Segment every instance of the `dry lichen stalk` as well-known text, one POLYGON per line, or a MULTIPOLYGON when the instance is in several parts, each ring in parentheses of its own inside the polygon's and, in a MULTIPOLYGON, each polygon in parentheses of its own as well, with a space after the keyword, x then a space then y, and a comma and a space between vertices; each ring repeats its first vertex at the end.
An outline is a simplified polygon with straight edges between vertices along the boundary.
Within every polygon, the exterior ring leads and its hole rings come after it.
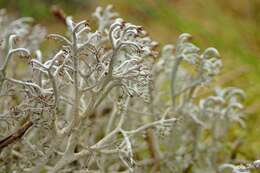
POLYGON ((45 35, 44 29, 39 26, 31 27, 30 22, 32 18, 22 18, 12 22, 2 9, 0 16, 0 37, 2 41, 0 53, 0 115, 0 146, 1 153, 0 170, 6 172, 115 172, 197 172, 203 170, 209 172, 216 172, 219 164, 230 161, 229 154, 222 143, 222 138, 228 129, 230 123, 236 121, 244 125, 241 115, 243 92, 236 88, 216 89, 216 95, 203 98, 198 102, 195 91, 202 86, 207 85, 214 76, 218 74, 222 65, 218 51, 211 47, 201 53, 198 47, 191 43, 189 34, 183 34, 178 38, 176 46, 170 45, 164 46, 159 56, 155 49, 158 44, 149 38, 143 28, 126 22, 120 18, 116 18, 119 14, 112 12, 111 5, 104 8, 98 7, 93 15, 98 21, 98 29, 93 31, 86 21, 76 22, 70 17, 64 18, 68 31, 68 35, 51 34, 47 37, 62 43, 58 50, 47 56, 43 56, 39 46, 45 35), (26 68, 17 66, 22 62, 26 62, 20 57, 25 57, 29 63, 26 68), (192 73, 182 66, 186 62, 194 69, 192 73), (206 139, 204 132, 210 132, 206 139), (180 123, 176 124, 177 119, 181 119, 180 123), (166 88, 170 81, 170 88, 166 88))

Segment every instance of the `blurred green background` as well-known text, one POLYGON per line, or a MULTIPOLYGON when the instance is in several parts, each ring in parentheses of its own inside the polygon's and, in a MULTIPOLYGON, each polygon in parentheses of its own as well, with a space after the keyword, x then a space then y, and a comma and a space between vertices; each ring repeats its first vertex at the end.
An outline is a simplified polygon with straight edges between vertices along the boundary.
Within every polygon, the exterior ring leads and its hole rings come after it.
POLYGON ((108 4, 113 4, 115 10, 126 20, 136 24, 143 25, 152 37, 162 45, 170 43, 174 44, 178 35, 184 32, 191 33, 194 37, 194 42, 203 49, 207 47, 216 47, 222 55, 224 67, 220 76, 214 82, 221 86, 236 86, 244 89, 247 95, 246 106, 245 111, 247 115, 245 118, 247 125, 246 129, 242 129, 234 127, 228 136, 230 142, 232 142, 239 136, 244 142, 239 149, 240 155, 250 160, 260 159, 260 60, 260 0, 0 0, 0 8, 7 8, 8 12, 18 16, 31 16, 35 18, 37 22, 47 27, 49 33, 53 32, 56 33, 65 31, 65 27, 51 14, 51 7, 56 4, 63 9, 69 15, 73 15, 76 20, 85 19, 92 20, 90 15, 98 5, 104 6, 108 4))

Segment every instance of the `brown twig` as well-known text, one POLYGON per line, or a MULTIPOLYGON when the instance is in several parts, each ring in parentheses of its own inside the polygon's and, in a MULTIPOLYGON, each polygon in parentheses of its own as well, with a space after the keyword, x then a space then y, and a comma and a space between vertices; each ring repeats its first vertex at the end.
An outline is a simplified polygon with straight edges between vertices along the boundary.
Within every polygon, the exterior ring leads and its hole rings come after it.
POLYGON ((0 141, 0 151, 2 151, 2 149, 6 147, 10 144, 15 143, 18 139, 22 138, 22 137, 25 133, 33 124, 33 122, 29 121, 26 122, 26 123, 21 126, 23 127, 21 127, 15 131, 15 132, 1 140, 0 141))
POLYGON ((55 5, 53 7, 52 5, 51 11, 54 16, 64 24, 66 25, 66 15, 62 9, 62 8, 59 7, 55 5))
POLYGON ((148 148, 150 155, 153 160, 154 164, 154 166, 152 170, 152 172, 160 172, 160 156, 156 148, 157 148, 156 143, 154 142, 156 142, 154 133, 153 129, 147 129, 146 132, 146 137, 145 139, 148 146, 148 148))

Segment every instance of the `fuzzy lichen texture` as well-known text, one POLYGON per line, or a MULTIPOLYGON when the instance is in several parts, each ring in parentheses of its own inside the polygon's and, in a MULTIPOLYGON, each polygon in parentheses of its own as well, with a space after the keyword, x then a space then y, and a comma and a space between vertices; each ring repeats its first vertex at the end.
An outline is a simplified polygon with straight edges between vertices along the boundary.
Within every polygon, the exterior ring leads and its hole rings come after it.
POLYGON ((71 16, 63 17, 67 27, 67 35, 51 34, 46 37, 59 43, 56 50, 49 54, 39 46, 46 34, 45 29, 38 25, 32 27, 31 18, 22 18, 11 22, 9 18, 2 9, 0 14, 1 40, 0 59, 0 112, 0 129, 1 133, 0 148, 0 169, 9 172, 120 172, 198 172, 202 170, 208 172, 217 172, 221 163, 227 163, 232 159, 228 156, 233 150, 228 151, 223 143, 222 138, 228 130, 232 122, 237 122, 244 128, 242 116, 244 94, 242 90, 234 87, 229 87, 224 89, 216 88, 216 94, 202 99, 197 90, 208 85, 220 71, 222 65, 219 53, 215 48, 208 48, 201 53, 199 48, 191 42, 191 35, 186 33, 179 36, 176 45, 165 45, 158 54, 157 43, 150 38, 143 28, 124 21, 112 10, 112 6, 97 8, 93 15, 97 22, 97 29, 92 29, 86 21, 75 22, 71 16), (27 58, 26 62, 18 58, 27 58), (25 64, 21 69, 20 63, 25 64))

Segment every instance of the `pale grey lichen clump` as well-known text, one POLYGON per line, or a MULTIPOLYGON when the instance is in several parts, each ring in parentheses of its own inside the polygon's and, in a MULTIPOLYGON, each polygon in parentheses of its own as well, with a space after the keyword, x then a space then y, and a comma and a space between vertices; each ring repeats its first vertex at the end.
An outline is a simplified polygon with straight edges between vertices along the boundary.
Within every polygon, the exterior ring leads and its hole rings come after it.
POLYGON ((71 16, 66 17, 67 35, 53 34, 48 35, 48 39, 57 41, 62 45, 48 56, 39 46, 45 37, 46 33, 45 29, 38 25, 32 27, 31 18, 23 18, 13 21, 1 9, 0 16, 0 38, 1 42, 0 61, 0 172, 112 172, 189 172, 216 172, 230 166, 237 173, 236 167, 227 164, 221 167, 219 165, 231 162, 230 154, 223 143, 223 136, 227 133, 233 121, 245 126, 242 116, 244 94, 242 90, 232 87, 221 89, 217 87, 215 95, 202 98, 197 90, 208 85, 220 71, 222 65, 219 53, 215 48, 208 48, 201 53, 200 49, 190 41, 192 35, 188 34, 180 35, 175 46, 171 45, 164 46, 159 54, 156 48, 158 44, 149 37, 142 27, 123 21, 109 6, 105 8, 98 7, 92 16, 97 20, 97 29, 92 29, 86 21, 75 22, 71 16), (27 62, 27 67, 17 67, 22 62, 27 62))
POLYGON ((256 160, 251 163, 246 164, 242 165, 241 163, 241 165, 225 164, 224 164, 220 166, 220 170, 227 169, 228 169, 228 168, 232 170, 233 173, 250 173, 251 169, 252 170, 260 169, 260 160, 256 160))

